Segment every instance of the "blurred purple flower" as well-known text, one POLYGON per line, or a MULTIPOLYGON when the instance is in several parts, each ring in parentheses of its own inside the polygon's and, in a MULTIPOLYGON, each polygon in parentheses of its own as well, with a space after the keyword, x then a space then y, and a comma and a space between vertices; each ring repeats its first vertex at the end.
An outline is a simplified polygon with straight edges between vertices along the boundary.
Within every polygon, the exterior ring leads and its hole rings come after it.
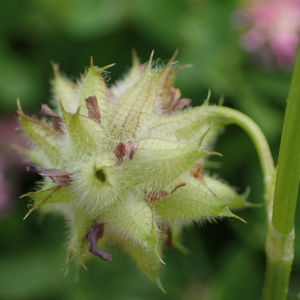
POLYGON ((241 40, 242 46, 247 52, 258 52, 261 54, 264 65, 268 67, 272 66, 274 58, 278 67, 283 69, 291 67, 295 60, 299 41, 300 27, 300 0, 257 0, 250 2, 249 6, 241 10, 238 14, 240 21, 240 25, 243 27, 248 27, 248 31, 243 35, 241 40))
POLYGON ((20 157, 16 150, 12 149, 12 145, 16 145, 23 146, 26 144, 25 139, 21 138, 19 133, 15 130, 18 125, 17 119, 11 115, 2 115, 0 118, 0 187, 0 218, 5 217, 10 209, 16 204, 17 195, 19 194, 19 179, 24 178, 23 174, 25 174, 25 166, 24 161, 20 157))
POLYGON ((4 158, 0 156, 0 218, 4 216, 8 209, 12 207, 14 202, 12 198, 12 197, 15 193, 15 189, 14 185, 7 181, 5 177, 6 165, 4 158))

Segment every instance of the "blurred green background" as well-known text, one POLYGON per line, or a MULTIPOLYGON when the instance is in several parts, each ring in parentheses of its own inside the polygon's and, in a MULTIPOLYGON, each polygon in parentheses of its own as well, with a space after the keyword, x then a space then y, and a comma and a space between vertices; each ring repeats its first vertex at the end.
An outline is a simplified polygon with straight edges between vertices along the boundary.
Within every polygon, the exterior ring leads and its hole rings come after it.
MULTIPOLYGON (((9 187, 3 187, 11 192, 9 202, 0 215, 0 299, 10 300, 83 299, 110 299, 135 300, 162 299, 247 300, 260 299, 265 267, 264 245, 266 232, 265 207, 249 209, 238 213, 248 224, 235 220, 225 220, 193 227, 184 231, 183 242, 190 251, 190 255, 185 255, 175 250, 167 250, 164 255, 166 265, 162 272, 162 282, 168 294, 164 294, 144 276, 122 250, 116 248, 110 249, 114 256, 112 263, 95 259, 88 267, 88 271, 82 271, 79 282, 74 281, 75 275, 74 268, 64 277, 66 254, 66 230, 63 220, 58 216, 49 216, 40 221, 36 212, 25 221, 21 221, 27 211, 27 199, 17 198, 34 187, 34 181, 40 178, 24 173, 25 167, 10 147, 9 143, 19 143, 21 138, 14 134, 16 115, 16 97, 20 98, 23 109, 28 114, 39 115, 41 103, 48 103, 51 97, 49 80, 52 76, 51 61, 59 63, 60 69, 72 79, 77 80, 88 65, 91 55, 99 67, 112 63, 117 63, 111 70, 109 84, 113 83, 129 69, 131 64, 131 48, 136 49, 142 62, 147 61, 153 48, 158 59, 165 63, 179 48, 178 65, 192 64, 192 67, 181 72, 174 86, 181 89, 183 97, 191 98, 193 106, 201 104, 206 97, 209 89, 212 93, 211 103, 217 103, 222 96, 225 105, 236 108, 253 118, 260 126, 268 139, 276 162, 279 148, 281 130, 292 70, 279 70, 275 67, 266 69, 257 57, 244 52, 240 45, 241 31, 234 27, 236 12, 243 4, 236 0, 67 0, 12 0, 0 2, 0 117, 1 133, 0 152, 5 168, 4 176, 9 187)), ((219 160, 223 168, 209 170, 210 174, 217 174, 241 192, 251 186, 249 201, 262 204, 263 187, 261 170, 255 150, 248 136, 238 128, 230 126, 219 138, 214 149, 224 155, 219 160)), ((297 299, 300 294, 300 240, 295 236, 295 259, 291 276, 289 299, 297 299)), ((300 207, 298 206, 296 220, 296 235, 300 230, 300 207)))

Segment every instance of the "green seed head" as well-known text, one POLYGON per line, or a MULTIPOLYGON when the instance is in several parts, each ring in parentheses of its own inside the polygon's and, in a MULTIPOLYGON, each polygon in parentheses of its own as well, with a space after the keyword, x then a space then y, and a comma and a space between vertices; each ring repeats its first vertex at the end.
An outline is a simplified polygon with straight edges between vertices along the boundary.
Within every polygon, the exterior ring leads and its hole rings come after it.
POLYGON ((181 97, 180 91, 172 87, 176 76, 182 68, 173 68, 176 53, 167 65, 161 68, 153 67, 152 54, 148 63, 141 66, 135 54, 133 58, 133 65, 127 76, 110 89, 106 85, 102 74, 109 66, 101 68, 94 66, 93 60, 84 78, 77 85, 60 75, 57 64, 53 66, 54 70, 53 88, 56 104, 55 112, 43 104, 41 113, 52 117, 52 124, 26 116, 19 105, 20 122, 25 132, 34 143, 34 148, 24 150, 34 165, 28 167, 28 171, 34 171, 44 177, 43 187, 36 192, 28 194, 35 200, 29 213, 37 208, 46 211, 59 211, 69 220, 71 234, 68 249, 69 266, 76 258, 84 265, 94 254, 105 260, 111 260, 113 256, 103 251, 108 244, 119 244, 129 252, 143 271, 161 287, 159 276, 162 261, 161 256, 164 245, 176 247, 183 252, 188 251, 180 244, 180 231, 183 226, 194 221, 224 217, 236 217, 229 209, 242 208, 247 206, 247 202, 232 189, 223 183, 203 175, 203 162, 208 156, 219 154, 210 151, 208 146, 222 125, 212 122, 213 118, 207 111, 208 101, 196 108, 183 108, 190 105, 190 100, 181 97))

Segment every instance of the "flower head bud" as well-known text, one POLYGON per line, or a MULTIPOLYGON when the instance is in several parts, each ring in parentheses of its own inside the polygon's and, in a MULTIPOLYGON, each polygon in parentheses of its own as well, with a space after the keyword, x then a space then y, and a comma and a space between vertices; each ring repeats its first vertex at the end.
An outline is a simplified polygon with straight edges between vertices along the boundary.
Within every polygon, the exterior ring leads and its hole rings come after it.
POLYGON ((38 208, 44 211, 56 211, 61 213, 67 218, 70 225, 70 239, 68 249, 68 266, 77 258, 83 266, 94 255, 108 261, 112 259, 112 255, 103 250, 108 244, 119 244, 129 252, 143 271, 161 287, 159 276, 162 261, 161 257, 164 244, 170 248, 174 246, 183 252, 188 252, 180 242, 180 231, 181 227, 194 221, 226 217, 237 217, 229 210, 248 206, 245 199, 223 183, 203 175, 202 170, 203 161, 207 156, 220 154, 208 150, 207 144, 214 137, 221 126, 217 123, 213 124, 211 115, 207 112, 208 100, 200 107, 183 109, 190 104, 190 100, 181 97, 180 91, 173 88, 175 77, 182 68, 174 68, 173 63, 177 53, 164 68, 152 68, 153 52, 147 65, 141 65, 134 53, 133 66, 126 78, 109 89, 101 73, 112 65, 101 68, 94 66, 93 61, 81 83, 76 85, 60 74, 57 65, 53 65, 54 71, 53 90, 57 105, 54 112, 47 106, 43 104, 41 113, 52 117, 54 123, 49 123, 26 116, 19 105, 20 122, 25 132, 34 143, 34 147, 26 152, 33 165, 28 167, 29 171, 36 172, 44 178, 44 183, 38 191, 29 194, 34 201, 29 213, 38 208))

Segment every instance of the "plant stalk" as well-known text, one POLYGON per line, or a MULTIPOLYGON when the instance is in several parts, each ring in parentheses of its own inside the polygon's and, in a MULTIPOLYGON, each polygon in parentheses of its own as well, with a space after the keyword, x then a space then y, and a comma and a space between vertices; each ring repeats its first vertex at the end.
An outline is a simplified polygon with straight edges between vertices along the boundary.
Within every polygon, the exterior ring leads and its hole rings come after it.
POLYGON ((269 229, 266 248, 267 252, 267 267, 266 278, 264 288, 263 300, 272 299, 281 300, 286 299, 290 274, 294 257, 294 224, 300 177, 300 123, 299 119, 300 107, 300 51, 299 49, 290 89, 285 116, 282 136, 277 169, 273 206, 273 212, 269 219, 269 229))
POLYGON ((266 245, 267 267, 263 292, 263 300, 282 300, 286 299, 288 289, 288 285, 294 254, 294 221, 300 175, 300 124, 299 120, 300 106, 300 61, 299 55, 294 73, 287 107, 280 151, 277 174, 275 171, 273 159, 266 138, 256 123, 244 114, 240 112, 230 108, 219 106, 215 107, 211 112, 218 118, 224 119, 241 127, 249 134, 257 150, 262 168, 265 187, 264 199, 266 204, 267 212, 268 229, 266 245), (276 177, 276 188, 275 185, 275 175, 276 177))

